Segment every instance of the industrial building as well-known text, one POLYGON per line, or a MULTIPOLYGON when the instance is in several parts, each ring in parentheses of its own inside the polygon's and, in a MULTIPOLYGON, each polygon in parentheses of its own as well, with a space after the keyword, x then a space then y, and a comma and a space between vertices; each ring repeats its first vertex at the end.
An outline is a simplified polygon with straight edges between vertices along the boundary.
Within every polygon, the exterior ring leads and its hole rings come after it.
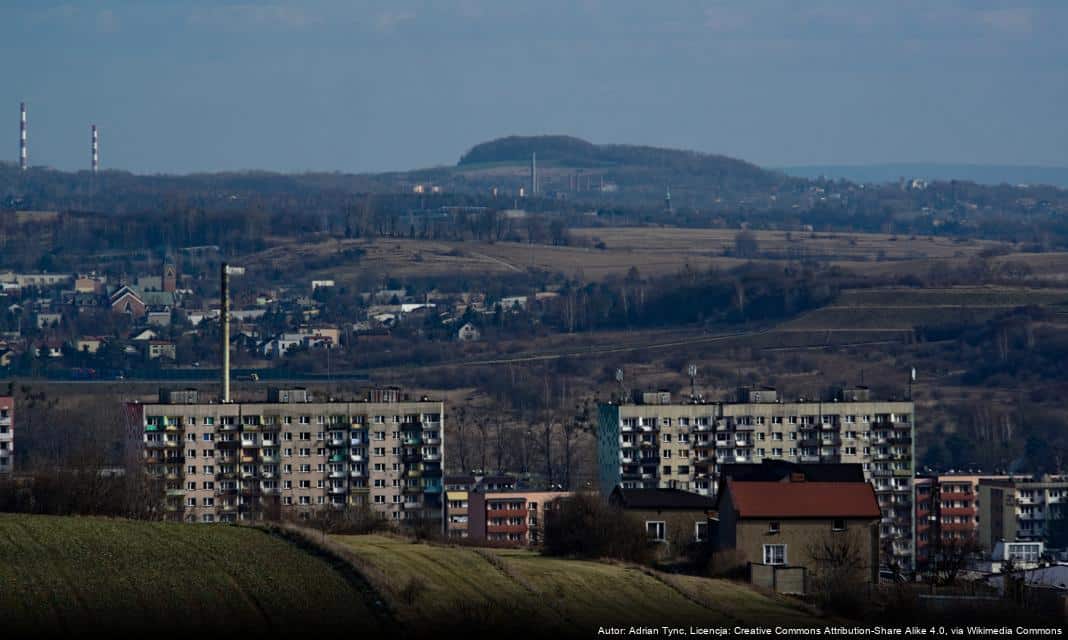
POLYGON ((675 488, 715 497, 722 465, 781 460, 803 464, 850 463, 860 464, 866 480, 874 486, 882 515, 879 525, 883 562, 914 569, 914 517, 912 487, 914 451, 914 404, 910 401, 874 401, 866 387, 841 388, 831 400, 783 400, 774 388, 742 388, 733 402, 673 402, 669 392, 637 392, 631 402, 600 404, 598 420, 598 479, 600 491, 607 496, 618 486, 626 488, 675 488))

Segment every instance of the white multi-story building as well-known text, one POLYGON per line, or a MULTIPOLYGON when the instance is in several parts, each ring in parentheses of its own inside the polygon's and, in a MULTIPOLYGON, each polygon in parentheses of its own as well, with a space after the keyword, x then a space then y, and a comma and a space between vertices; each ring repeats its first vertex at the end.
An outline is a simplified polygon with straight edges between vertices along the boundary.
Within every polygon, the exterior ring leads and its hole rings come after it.
POLYGON ((1032 479, 980 479, 979 484, 979 540, 985 550, 992 551, 999 542, 1011 543, 1019 541, 1046 541, 1051 546, 1061 540, 1050 540, 1054 522, 1068 517, 1068 476, 1045 475, 1032 479))
POLYGON ((442 518, 443 402, 426 399, 408 400, 397 388, 373 389, 365 400, 313 402, 305 389, 271 389, 265 402, 202 403, 196 390, 160 391, 160 403, 128 404, 130 464, 143 466, 151 479, 161 484, 162 504, 169 519, 199 522, 250 520, 282 516, 307 517, 321 509, 367 506, 393 521, 442 518))
POLYGON ((15 446, 14 429, 14 418, 13 397, 0 397, 0 475, 12 473, 14 468, 14 450, 15 446))
POLYGON ((902 568, 914 568, 914 517, 912 486, 914 452, 914 404, 910 401, 873 402, 866 388, 844 389, 831 401, 782 401, 775 389, 742 389, 736 402, 673 403, 668 392, 638 393, 633 404, 602 404, 599 409, 598 442, 599 486, 606 496, 618 485, 627 488, 675 488, 713 496, 717 490, 720 464, 759 463, 764 460, 784 460, 797 463, 854 463, 862 465, 865 477, 874 486, 883 515, 879 525, 885 562, 895 561, 902 568))

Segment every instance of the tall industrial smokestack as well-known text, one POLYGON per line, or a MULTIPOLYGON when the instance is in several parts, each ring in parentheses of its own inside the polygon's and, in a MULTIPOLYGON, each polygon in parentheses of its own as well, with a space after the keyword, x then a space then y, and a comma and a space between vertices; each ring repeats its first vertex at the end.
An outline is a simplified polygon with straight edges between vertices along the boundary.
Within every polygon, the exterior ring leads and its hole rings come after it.
POLYGON ((536 152, 532 152, 530 171, 530 187, 531 195, 533 196, 537 195, 538 191, 537 165, 536 162, 536 152))
POLYGON ((25 102, 20 102, 20 169, 24 171, 28 168, 27 131, 27 111, 25 102))
POLYGON ((231 275, 243 275, 246 270, 242 267, 233 267, 224 262, 221 266, 220 272, 221 282, 221 307, 220 311, 221 333, 221 344, 222 364, 221 368, 222 384, 222 393, 221 402, 230 403, 230 350, 229 346, 230 320, 229 279, 231 275))
POLYGON ((91 160, 92 172, 95 173, 98 171, 99 163, 99 150, 97 126, 94 124, 91 125, 91 160))
POLYGON ((222 385, 221 403, 230 403, 230 370, 229 335, 230 331, 229 290, 229 268, 227 263, 223 262, 221 266, 221 308, 220 312, 221 332, 221 346, 222 361, 221 365, 222 385))

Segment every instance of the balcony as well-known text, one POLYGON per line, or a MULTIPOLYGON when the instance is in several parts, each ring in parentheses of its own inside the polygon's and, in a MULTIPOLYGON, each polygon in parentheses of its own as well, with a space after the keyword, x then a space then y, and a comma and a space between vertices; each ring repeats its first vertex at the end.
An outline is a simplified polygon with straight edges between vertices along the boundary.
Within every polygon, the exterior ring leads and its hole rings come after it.
POLYGON ((417 510, 423 507, 422 503, 418 502, 407 502, 407 501, 403 503, 403 508, 406 510, 417 510))
POLYGON ((423 487, 419 484, 414 484, 410 485, 406 483, 402 488, 403 493, 423 493, 423 487))
POLYGON ((337 479, 344 478, 348 476, 348 472, 341 470, 331 470, 327 476, 332 479, 337 479))
POLYGON ((440 453, 427 453, 423 455, 424 460, 433 462, 434 461, 438 461, 442 458, 440 453))
POLYGON ((328 492, 332 495, 341 495, 347 493, 348 489, 346 486, 342 486, 338 487, 330 487, 328 492))
POLYGON ((422 444, 422 438, 418 435, 406 435, 403 439, 403 444, 406 446, 418 446, 422 444))
POLYGON ((351 442, 343 438, 332 438, 327 441, 327 446, 333 448, 347 448, 351 446, 351 442))
POLYGON ((350 476, 356 478, 365 476, 367 474, 366 470, 352 470, 349 472, 350 476))
POLYGON ((365 460, 365 456, 361 454, 351 454, 350 457, 350 461, 353 462, 362 462, 365 460))

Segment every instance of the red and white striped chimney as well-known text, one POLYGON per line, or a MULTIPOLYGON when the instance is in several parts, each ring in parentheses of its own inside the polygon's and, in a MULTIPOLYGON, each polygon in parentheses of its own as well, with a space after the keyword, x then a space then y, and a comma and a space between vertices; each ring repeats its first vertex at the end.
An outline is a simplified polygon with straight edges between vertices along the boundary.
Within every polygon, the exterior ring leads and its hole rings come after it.
POLYGON ((95 173, 98 171, 99 163, 99 156, 98 135, 97 126, 93 123, 91 126, 91 160, 92 172, 95 173))
POLYGON ((20 170, 26 170, 28 166, 27 133, 27 112, 25 102, 20 102, 20 170))

